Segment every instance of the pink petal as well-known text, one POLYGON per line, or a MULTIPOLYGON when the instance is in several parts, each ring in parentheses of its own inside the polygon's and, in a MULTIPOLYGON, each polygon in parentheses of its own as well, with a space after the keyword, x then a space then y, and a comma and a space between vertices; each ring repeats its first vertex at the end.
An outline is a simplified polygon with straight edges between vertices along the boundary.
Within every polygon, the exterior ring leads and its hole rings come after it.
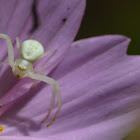
MULTIPOLYGON (((46 126, 47 122, 41 125, 40 122, 45 116, 50 104, 51 93, 52 91, 49 86, 42 88, 44 84, 41 84, 40 87, 34 89, 30 92, 39 93, 28 97, 1 118, 1 123, 5 128, 5 132, 1 135, 15 135, 15 130, 21 135, 25 135, 41 137, 47 137, 49 136, 68 140, 73 138, 78 139, 84 139, 86 138, 90 140, 94 137, 98 140, 101 136, 114 137, 120 134, 118 137, 123 137, 126 133, 132 129, 132 123, 135 127, 138 111, 132 111, 136 109, 140 99, 138 91, 139 87, 138 83, 140 74, 138 60, 139 62, 140 57, 134 56, 126 56, 126 50, 130 41, 129 39, 123 36, 115 35, 110 35, 106 36, 102 36, 74 42, 67 56, 51 75, 53 78, 57 78, 61 88, 61 94, 63 103, 61 112, 56 122, 48 128, 46 126), (111 135, 112 128, 114 130, 111 135)), ((56 110, 55 108, 51 116, 53 117, 56 110)), ((51 118, 47 121, 50 122, 51 118)))
POLYGON ((1 136, 1 139, 4 140, 51 140, 48 138, 43 138, 45 139, 37 138, 28 137, 24 137, 10 136, 3 136, 5 137, 1 136))
MULTIPOLYGON (((13 0, 9 1, 1 0, 0 3, 0 17, 1 21, 0 28, 0 32, 6 34, 10 36, 13 42, 14 42, 16 36, 17 36, 22 32, 25 25, 31 13, 31 9, 33 1, 34 0, 27 1, 29 0, 25 0, 18 2, 16 1, 18 0, 13 0)), ((2 47, 1 48, 1 53, 0 57, 1 61, 5 59, 7 56, 7 47, 5 41, 6 40, 0 39, 0 43, 2 47)))
POLYGON ((136 110, 134 111, 114 117, 114 118, 102 121, 97 123, 98 124, 90 125, 90 126, 75 130, 76 131, 69 131, 65 133, 61 133, 57 135, 54 136, 62 140, 71 140, 73 137, 73 139, 84 140, 84 139, 89 140, 93 140, 94 137, 94 140, 122 140, 127 133, 131 131, 136 125, 138 121, 138 116, 140 112, 140 110, 136 110))
MULTIPOLYGON (((81 1, 82 0, 74 0, 70 1, 66 0, 60 0, 55 3, 50 1, 49 2, 50 5, 52 2, 52 9, 49 8, 49 5, 47 5, 45 0, 41 0, 43 1, 40 1, 40 17, 42 13, 46 14, 41 16, 43 16, 42 26, 30 37, 39 40, 45 46, 53 50, 57 50, 57 51, 53 57, 45 57, 44 61, 41 61, 40 65, 47 62, 50 65, 47 67, 46 74, 47 74, 60 62, 66 53, 76 34, 80 25, 82 17, 84 12, 85 6, 85 0, 81 1), (44 8, 46 9, 48 8, 49 9, 48 14, 47 14, 43 12, 44 8), (65 23, 62 21, 65 17, 67 20, 65 23), (44 5, 43 9, 42 5, 44 5)), ((0 105, 4 105, 18 98, 29 91, 30 88, 33 83, 33 81, 28 78, 21 80, 16 84, 15 80, 10 81, 10 86, 11 90, 2 97, 0 99, 0 105)), ((3 76, 3 81, 7 80, 7 75, 9 79, 14 79, 12 72, 11 71, 6 73, 11 73, 11 76, 10 76, 6 74, 6 76, 3 76)), ((1 84, 1 88, 6 90, 7 86, 5 87, 5 82, 3 82, 4 84, 1 84)), ((7 110, 5 109, 3 106, 3 110, 7 110)), ((25 38, 26 35, 22 37, 25 38)), ((1 113, 3 113, 3 111, 0 112, 1 113)))

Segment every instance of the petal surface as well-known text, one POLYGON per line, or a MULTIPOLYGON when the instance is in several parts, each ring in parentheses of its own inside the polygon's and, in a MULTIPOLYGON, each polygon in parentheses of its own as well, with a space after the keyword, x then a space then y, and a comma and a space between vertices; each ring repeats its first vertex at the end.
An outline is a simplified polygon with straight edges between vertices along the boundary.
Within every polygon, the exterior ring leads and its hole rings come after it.
POLYGON ((134 129, 138 121, 139 117, 140 110, 136 110, 131 112, 112 118, 112 119, 102 121, 94 125, 91 125, 87 127, 75 130, 76 131, 67 131, 69 132, 59 134, 54 137, 59 138, 62 140, 71 140, 73 137, 73 139, 84 140, 92 140, 94 137, 94 140, 103 140, 101 139, 108 140, 122 140, 128 133, 128 132, 132 131, 133 127, 134 129))
POLYGON ((9 136, 5 136, 3 137, 2 135, 1 139, 4 140, 51 140, 49 138, 47 139, 48 138, 43 139, 39 138, 25 137, 21 137, 9 136))
MULTIPOLYGON (((46 112, 49 108, 52 90, 49 86, 45 86, 43 83, 29 92, 33 93, 37 92, 39 94, 31 94, 22 101, 15 106, 1 118, 1 125, 4 125, 5 131, 2 135, 15 135, 15 131, 20 135, 39 137, 45 137, 65 139, 68 140, 73 138, 74 139, 84 140, 86 138, 90 140, 94 137, 99 140, 106 135, 106 139, 115 137, 120 134, 119 138, 124 137, 126 133, 131 130, 131 125, 135 126, 139 111, 133 111, 138 108, 140 99, 139 92, 139 80, 140 76, 139 65, 140 56, 127 56, 126 51, 130 41, 127 37, 116 35, 109 35, 107 36, 102 36, 78 41, 73 44, 67 56, 57 68, 51 73, 51 77, 58 79, 61 88, 62 106, 61 112, 56 122, 48 128, 46 126, 47 122, 43 124, 39 124, 46 114, 46 112), (111 135, 112 128, 114 130, 111 135)), ((51 116, 53 117, 57 107, 57 104, 51 116)), ((52 119, 51 117, 48 122, 52 119)))

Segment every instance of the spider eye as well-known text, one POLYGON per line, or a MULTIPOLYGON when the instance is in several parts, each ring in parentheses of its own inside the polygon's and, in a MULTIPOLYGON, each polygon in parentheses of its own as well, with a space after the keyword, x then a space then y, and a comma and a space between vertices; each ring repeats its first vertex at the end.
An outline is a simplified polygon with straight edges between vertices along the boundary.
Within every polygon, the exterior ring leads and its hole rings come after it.
POLYGON ((23 42, 21 46, 21 54, 23 58, 24 59, 28 61, 32 62, 39 58, 43 53, 44 55, 44 48, 43 47, 38 41, 34 40, 27 40, 23 42))

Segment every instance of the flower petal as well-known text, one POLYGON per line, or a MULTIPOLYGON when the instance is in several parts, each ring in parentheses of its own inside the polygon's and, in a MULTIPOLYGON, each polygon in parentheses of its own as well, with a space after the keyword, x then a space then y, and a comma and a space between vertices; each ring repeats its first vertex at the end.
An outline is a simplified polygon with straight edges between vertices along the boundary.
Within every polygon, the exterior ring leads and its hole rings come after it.
MULTIPOLYGON (((0 28, 0 32, 5 34, 9 35, 14 45, 16 36, 20 36, 18 35, 21 34, 24 29, 25 31, 24 27, 26 23, 26 22, 30 16, 32 11, 32 8, 33 0, 28 1, 28 0, 19 1, 15 0, 8 1, 2 0, 0 2, 0 17, 1 21, 0 28)), ((0 85, 0 96, 2 96, 8 88, 11 88, 17 81, 15 79, 11 70, 12 69, 6 66, 1 66, 0 77, 1 75, 1 81, 3 81, 0 85), (8 82, 5 84, 4 80, 6 82, 8 78, 8 82)), ((8 56, 8 52, 6 42, 6 40, 0 38, 1 51, 0 52, 1 53, 0 57, 0 61, 9 61, 7 60, 8 56)), ((33 22, 32 20, 31 24, 33 22)), ((16 57, 16 52, 15 55, 16 57)))
POLYGON ((11 136, 1 136, 1 139, 4 140, 51 140, 49 138, 45 138, 43 139, 39 138, 25 137, 11 136))
MULTIPOLYGON (((85 0, 81 1, 82 0, 74 0, 70 1, 66 0, 59 0, 55 3, 49 0, 50 5, 52 2, 52 9, 49 8, 48 14, 45 13, 45 17, 43 14, 43 25, 30 37, 40 41, 45 45, 47 41, 47 48, 51 47, 52 50, 57 50, 57 51, 53 57, 49 58, 45 58, 40 64, 41 65, 46 62, 50 65, 47 67, 46 74, 47 74, 60 62, 66 53, 76 34, 80 25, 82 17, 84 12, 85 6, 85 0), (67 19, 64 23, 63 20, 65 18, 67 19)), ((2 97, 0 99, 0 105, 4 105, 12 101, 13 101, 22 95, 29 91, 30 88, 33 83, 33 80, 28 80, 28 78, 27 78, 20 81, 7 93, 2 97)), ((40 5, 46 5, 45 0, 40 1, 40 5)), ((7 80, 7 77, 3 78, 3 79, 7 80)), ((46 8, 50 7, 47 4, 46 8)), ((0 86, 5 87, 3 84, 0 86)), ((43 6, 40 6, 40 10, 41 8, 43 6)), ((40 11, 41 15, 42 11, 40 11)), ((5 109, 3 108, 3 110, 7 110, 5 109)), ((0 112, 1 113, 3 113, 3 111, 0 112)), ((25 38, 25 37, 26 36, 22 37, 25 38)))
MULTIPOLYGON (((0 3, 0 17, 1 21, 0 28, 1 33, 2 33, 6 34, 10 36, 13 42, 15 41, 15 37, 19 35, 22 32, 26 22, 29 17, 31 13, 33 0, 27 1, 28 0, 19 1, 21 2, 14 0, 9 1, 1 0, 0 3)), ((7 58, 7 52, 6 41, 1 39, 0 42, 1 46, 1 53, 0 57, 1 61, 7 58)))
MULTIPOLYGON (((89 136, 89 140, 96 136, 96 138, 100 137, 100 134, 111 136, 107 132, 110 132, 112 128, 115 130, 120 130, 118 133, 120 133, 122 138, 129 130, 124 131, 120 129, 120 125, 115 122, 120 122, 121 128, 125 130, 126 126, 128 127, 131 124, 135 125, 136 121, 134 120, 139 113, 132 112, 132 110, 136 109, 140 99, 138 92, 139 84, 136 84, 140 77, 139 66, 138 62, 140 58, 136 56, 132 57, 126 55, 126 50, 128 46, 130 40, 124 36, 114 35, 103 36, 92 38, 75 42, 72 46, 64 61, 55 69, 51 76, 54 78, 59 78, 58 82, 60 83, 62 100, 63 103, 61 113, 59 117, 55 123, 51 127, 47 128, 45 123, 41 125, 40 122, 44 117, 49 107, 51 96, 51 88, 45 86, 44 89, 37 89, 41 91, 38 94, 26 97, 24 101, 20 102, 20 105, 16 106, 10 111, 1 118, 1 123, 7 129, 3 135, 14 135, 14 131, 18 131, 20 135, 41 136, 39 137, 53 136, 57 138, 64 138, 68 140, 74 138, 78 139, 83 139, 89 136), (102 130, 106 129, 106 134, 102 130), (73 68, 69 67, 70 64, 73 68), (131 64, 134 67, 130 67, 131 64), (83 137, 81 138, 80 133, 83 137), (48 95, 45 93, 50 93, 48 95), (64 75, 60 74, 63 73, 64 75)), ((31 91, 32 92, 36 92, 37 88, 31 91)), ((57 110, 53 110, 53 114, 54 112, 57 110)))
POLYGON ((61 133, 57 135, 53 136, 62 140, 71 140, 73 137, 73 139, 84 140, 93 140, 94 137, 94 140, 103 140, 101 139, 108 140, 122 140, 123 137, 130 131, 135 127, 138 121, 138 116, 140 112, 140 110, 136 110, 125 114, 120 115, 122 116, 117 116, 113 118, 106 120, 100 122, 93 125, 72 131, 69 131, 65 133, 61 133))
MULTIPOLYGON (((57 1, 48 3, 50 4, 46 7, 49 7, 51 3, 53 3, 53 7, 50 12, 48 11, 47 16, 45 18, 46 22, 43 22, 43 24, 37 32, 30 37, 38 40, 45 46, 46 50, 56 50, 55 56, 54 54, 53 57, 45 57, 45 60, 39 63, 43 64, 47 62, 49 64, 46 70, 46 74, 48 74, 63 58, 75 37, 79 28, 84 12, 86 3, 86 0, 80 1, 82 0, 70 0, 72 1, 66 0, 61 0, 57 1)), ((40 7, 47 1, 44 0, 44 2, 40 7)), ((42 16, 43 18, 45 17, 43 16, 42 16)))

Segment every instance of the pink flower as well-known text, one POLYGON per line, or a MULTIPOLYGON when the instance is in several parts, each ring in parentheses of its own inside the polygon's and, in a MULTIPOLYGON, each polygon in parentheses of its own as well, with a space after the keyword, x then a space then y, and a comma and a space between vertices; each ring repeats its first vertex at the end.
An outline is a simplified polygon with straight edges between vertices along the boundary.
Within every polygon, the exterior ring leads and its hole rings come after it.
MULTIPOLYGON (((96 37, 82 40, 72 43, 77 32, 84 12, 86 0, 40 0, 37 5, 37 9, 39 24, 38 28, 31 33, 32 26, 34 25, 32 18, 33 18, 31 9, 33 4, 32 0, 26 0, 18 1, 12 0, 10 1, 0 1, 0 25, 1 33, 4 33, 10 36, 14 45, 16 36, 19 36, 21 42, 26 39, 32 38, 41 42, 45 48, 45 50, 58 50, 54 55, 45 57, 39 64, 40 67, 43 63, 48 63, 49 65, 44 73, 57 80, 60 84, 62 101, 62 108, 59 117, 52 126, 46 127, 47 123, 41 124, 40 122, 45 116, 49 108, 52 90, 51 86, 43 83, 42 82, 32 89, 30 89, 33 80, 27 78, 20 80, 16 80, 9 66, 5 67, 1 67, 0 76, 1 74, 1 82, 0 89, 2 94, 0 100, 0 104, 2 107, 0 111, 1 116, 0 125, 4 127, 3 133, 1 134, 1 139, 6 140, 50 140, 48 139, 62 140, 117 140, 122 138, 135 127, 139 112, 138 105, 140 100, 139 91, 139 82, 140 76, 139 67, 140 65, 138 56, 127 56, 126 51, 130 41, 129 38, 119 35, 109 35, 96 37), (4 93, 8 87, 10 90, 4 93)), ((1 40, 1 61, 7 60, 7 48, 4 40, 1 40)), ((49 122, 52 118, 57 108, 57 103, 48 121, 49 122)))

